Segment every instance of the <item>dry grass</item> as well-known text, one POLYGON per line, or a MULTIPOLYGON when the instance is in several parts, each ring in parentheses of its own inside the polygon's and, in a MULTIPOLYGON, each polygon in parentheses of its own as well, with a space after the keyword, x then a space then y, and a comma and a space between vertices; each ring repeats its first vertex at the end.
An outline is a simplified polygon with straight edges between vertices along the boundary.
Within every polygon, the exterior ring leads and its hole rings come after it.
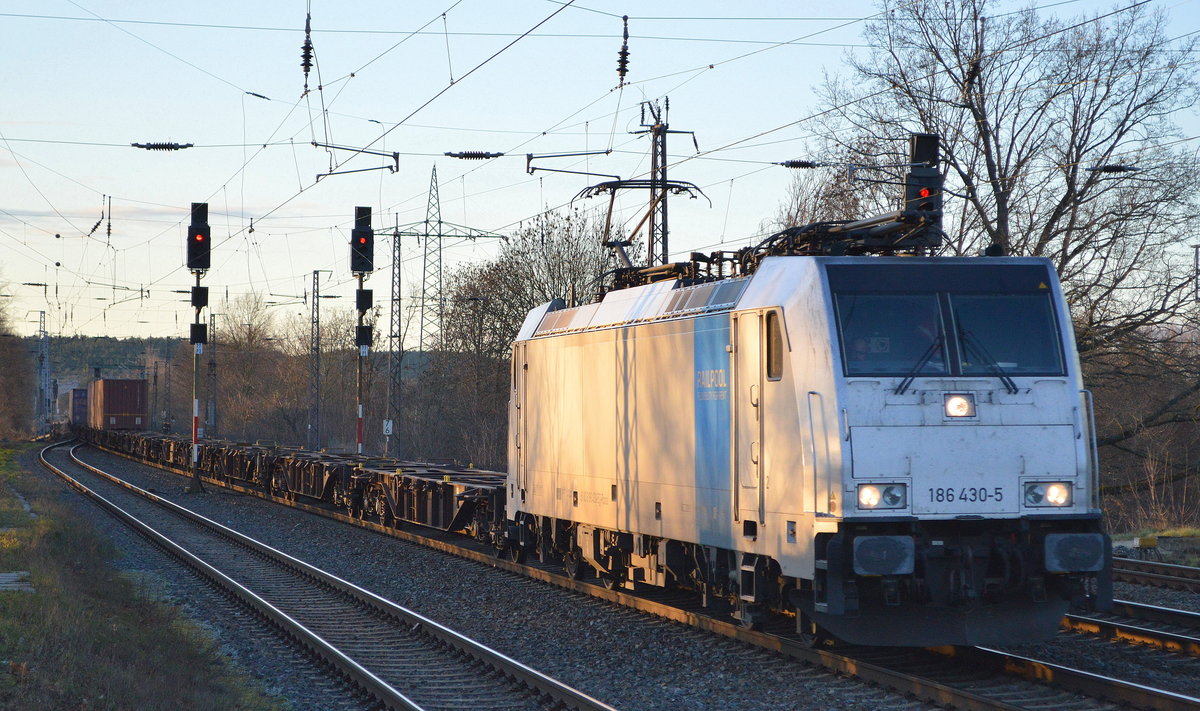
POLYGON ((206 633, 172 607, 156 602, 106 563, 117 554, 95 531, 58 502, 64 488, 23 472, 16 462, 19 450, 8 448, 0 450, 0 527, 15 527, 0 535, 0 571, 29 570, 36 593, 0 592, 0 709, 124 710, 239 709, 250 711, 287 708, 281 701, 267 697, 248 676, 233 668, 206 633), (8 487, 24 494, 38 516, 30 520, 8 487))

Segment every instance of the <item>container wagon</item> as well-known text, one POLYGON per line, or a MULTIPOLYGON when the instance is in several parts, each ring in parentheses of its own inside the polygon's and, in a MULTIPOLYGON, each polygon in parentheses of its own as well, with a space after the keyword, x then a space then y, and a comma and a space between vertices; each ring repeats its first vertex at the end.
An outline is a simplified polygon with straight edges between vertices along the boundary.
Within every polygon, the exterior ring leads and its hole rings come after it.
POLYGON ((80 426, 86 426, 88 423, 89 412, 88 405, 88 388, 74 388, 68 392, 69 402, 69 406, 65 413, 69 417, 71 425, 80 426))
POLYGON ((148 410, 148 388, 147 381, 143 379, 97 379, 90 384, 86 396, 86 405, 88 413, 88 426, 102 430, 144 430, 149 427, 148 410))

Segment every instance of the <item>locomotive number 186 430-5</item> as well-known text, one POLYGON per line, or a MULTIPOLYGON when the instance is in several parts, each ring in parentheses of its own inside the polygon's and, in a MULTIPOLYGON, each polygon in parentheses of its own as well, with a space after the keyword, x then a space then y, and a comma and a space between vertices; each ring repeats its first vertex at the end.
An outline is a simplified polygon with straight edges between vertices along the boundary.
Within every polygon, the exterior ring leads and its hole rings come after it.
POLYGON ((1002 502, 1004 498, 1004 492, 1002 487, 930 487, 928 489, 929 501, 936 503, 967 502, 973 503, 1002 502))

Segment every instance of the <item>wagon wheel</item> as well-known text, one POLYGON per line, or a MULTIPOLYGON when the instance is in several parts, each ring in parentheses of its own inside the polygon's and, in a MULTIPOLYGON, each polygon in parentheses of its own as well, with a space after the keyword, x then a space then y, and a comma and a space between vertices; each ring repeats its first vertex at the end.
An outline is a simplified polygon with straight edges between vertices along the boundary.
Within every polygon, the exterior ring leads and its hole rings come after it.
POLYGON ((394 522, 394 517, 388 506, 386 497, 383 491, 380 487, 376 486, 371 489, 370 496, 373 505, 372 507, 381 524, 386 527, 392 526, 394 522))

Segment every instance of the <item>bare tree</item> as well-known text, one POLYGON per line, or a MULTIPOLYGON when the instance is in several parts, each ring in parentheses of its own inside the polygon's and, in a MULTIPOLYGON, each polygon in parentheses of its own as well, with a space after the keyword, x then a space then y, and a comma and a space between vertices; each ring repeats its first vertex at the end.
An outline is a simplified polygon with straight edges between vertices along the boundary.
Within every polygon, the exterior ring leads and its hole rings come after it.
POLYGON ((36 381, 33 362, 29 355, 27 342, 13 332, 6 304, 0 301, 0 439, 22 439, 28 437, 31 433, 36 381))
MULTIPOLYGON (((606 275, 616 266, 615 258, 601 242, 604 214, 574 209, 545 213, 520 227, 506 242, 495 259, 459 269, 449 277, 438 351, 424 355, 425 361, 421 377, 406 393, 409 414, 408 435, 418 456, 452 458, 482 466, 503 467, 506 454, 507 405, 511 343, 531 308, 556 299, 581 303, 591 301, 603 287, 606 275)), ((640 253, 639 245, 632 245, 629 253, 640 253)))
MULTIPOLYGON (((521 226, 504 244, 495 260, 466 266, 451 275, 447 290, 447 312, 444 319, 442 339, 445 349, 459 351, 478 351, 496 358, 508 358, 511 343, 528 311, 537 305, 557 299, 579 303, 591 301, 604 286, 606 275, 617 265, 614 256, 601 242, 604 222, 603 212, 575 209, 545 212, 521 226)), ((631 255, 641 253, 640 244, 627 248, 631 255)))
MULTIPOLYGON (((864 34, 869 52, 849 59, 850 76, 826 79, 821 91, 827 109, 817 123, 824 150, 836 155, 890 142, 897 147, 889 163, 903 162, 902 142, 911 131, 940 134, 947 181, 947 250, 957 254, 973 254, 992 243, 1012 254, 1049 257, 1060 273, 1073 311, 1081 354, 1094 378, 1116 375, 1129 358, 1146 358, 1163 329, 1179 324, 1192 297, 1193 272, 1188 242, 1200 213, 1200 161, 1181 144, 1173 116, 1195 106, 1200 89, 1192 64, 1198 38, 1168 39, 1165 14, 1137 5, 1090 17, 1060 20, 1030 9, 1000 14, 991 0, 883 3, 883 19, 869 24, 864 34)), ((1152 404, 1136 426, 1115 431, 1105 441, 1112 443, 1174 418, 1195 404, 1189 397, 1200 390, 1200 372, 1187 363, 1187 386, 1174 397, 1152 404)))

